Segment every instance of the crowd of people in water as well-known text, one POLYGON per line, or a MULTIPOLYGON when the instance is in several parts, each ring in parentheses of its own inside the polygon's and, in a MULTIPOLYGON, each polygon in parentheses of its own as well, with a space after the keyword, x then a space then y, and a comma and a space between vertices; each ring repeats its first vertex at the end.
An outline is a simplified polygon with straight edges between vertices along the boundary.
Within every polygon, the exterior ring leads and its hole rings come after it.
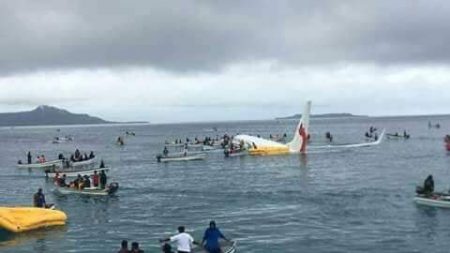
MULTIPOLYGON (((217 227, 215 221, 211 221, 208 228, 205 231, 201 242, 195 241, 192 235, 186 232, 185 226, 178 226, 178 234, 164 239, 160 239, 159 241, 161 244, 161 249, 163 253, 174 253, 171 243, 175 246, 176 252, 181 253, 189 253, 194 252, 194 245, 203 248, 206 252, 211 253, 222 253, 220 241, 221 239, 231 243, 232 241, 223 235, 221 231, 217 227)), ((118 253, 145 253, 140 247, 139 242, 133 242, 131 245, 131 249, 129 249, 127 240, 123 240, 121 243, 121 246, 118 253)))

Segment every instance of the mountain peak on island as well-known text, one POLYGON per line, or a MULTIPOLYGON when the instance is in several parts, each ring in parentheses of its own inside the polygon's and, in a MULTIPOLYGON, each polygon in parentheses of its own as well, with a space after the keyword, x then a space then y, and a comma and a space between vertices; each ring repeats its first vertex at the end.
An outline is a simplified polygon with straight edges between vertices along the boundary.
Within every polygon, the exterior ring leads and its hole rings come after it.
POLYGON ((39 105, 32 111, 49 112, 53 112, 70 113, 70 112, 66 111, 68 110, 58 108, 53 106, 45 105, 39 105))
POLYGON ((0 126, 21 126, 44 125, 63 125, 86 124, 99 124, 114 123, 109 121, 104 120, 98 117, 94 117, 87 114, 80 114, 72 113, 64 109, 61 109, 53 106, 45 105, 39 105, 34 109, 30 111, 20 112, 4 113, 0 113, 0 126))

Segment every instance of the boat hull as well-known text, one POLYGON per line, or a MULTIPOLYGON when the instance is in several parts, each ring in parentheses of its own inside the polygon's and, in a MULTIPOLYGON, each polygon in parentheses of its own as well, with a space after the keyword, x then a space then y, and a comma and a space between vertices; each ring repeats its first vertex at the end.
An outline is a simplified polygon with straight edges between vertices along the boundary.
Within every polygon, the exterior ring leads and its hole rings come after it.
POLYGON ((119 184, 117 183, 111 183, 107 189, 100 189, 96 187, 88 188, 81 190, 76 189, 67 187, 56 187, 56 191, 64 195, 73 195, 71 194, 78 195, 101 196, 107 196, 115 194, 118 190, 119 188, 119 184))
POLYGON ((202 160, 206 159, 206 155, 204 154, 196 154, 196 155, 178 156, 170 157, 158 156, 157 159, 158 162, 178 162, 189 161, 202 160))
POLYGON ((52 160, 54 161, 49 161, 44 163, 40 163, 24 164, 17 164, 17 168, 22 169, 44 169, 51 168, 55 167, 60 168, 62 167, 62 160, 52 160))
POLYGON ((431 197, 417 196, 414 198, 414 202, 419 205, 423 205, 426 206, 444 208, 450 208, 450 197, 445 197, 437 196, 431 197))

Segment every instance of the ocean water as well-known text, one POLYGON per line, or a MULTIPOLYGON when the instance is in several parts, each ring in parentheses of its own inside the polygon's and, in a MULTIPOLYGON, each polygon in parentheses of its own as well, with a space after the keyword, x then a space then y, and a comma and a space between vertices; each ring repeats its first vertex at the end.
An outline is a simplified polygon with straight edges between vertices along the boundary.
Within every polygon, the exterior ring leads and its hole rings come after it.
POLYGON ((450 157, 444 149, 443 136, 450 132, 450 117, 408 117, 394 118, 316 119, 311 121, 312 145, 325 145, 324 133, 331 130, 335 143, 355 143, 364 141, 363 133, 372 125, 390 132, 408 130, 412 137, 408 140, 385 140, 377 147, 333 150, 312 150, 306 155, 224 158, 223 153, 209 153, 206 161, 158 164, 154 156, 161 151, 165 139, 221 135, 225 133, 275 134, 292 133, 297 121, 267 121, 220 123, 128 126, 61 127, 59 134, 54 127, 0 128, 0 202, 2 206, 31 205, 33 193, 42 186, 49 202, 53 202, 69 216, 66 227, 42 230, 16 235, 0 232, 0 252, 116 252, 122 239, 139 242, 146 252, 159 252, 158 239, 174 234, 178 226, 183 224, 198 241, 210 220, 215 220, 225 235, 238 241, 238 252, 258 253, 287 252, 447 252, 450 247, 450 210, 421 207, 413 203, 415 186, 422 183, 427 174, 434 174, 437 190, 447 190, 450 185, 450 157), (109 180, 119 182, 120 190, 114 197, 59 196, 53 192, 53 185, 40 175, 15 169, 17 159, 25 159, 26 152, 45 154, 47 159, 55 157, 59 152, 70 153, 76 148, 85 151, 93 150, 112 167, 109 180), (52 137, 72 134, 76 138, 73 143, 51 144, 52 137), (127 130, 136 132, 136 137, 126 137, 124 147, 115 146, 115 139, 127 130), (428 120, 441 123, 441 129, 427 129, 428 120))

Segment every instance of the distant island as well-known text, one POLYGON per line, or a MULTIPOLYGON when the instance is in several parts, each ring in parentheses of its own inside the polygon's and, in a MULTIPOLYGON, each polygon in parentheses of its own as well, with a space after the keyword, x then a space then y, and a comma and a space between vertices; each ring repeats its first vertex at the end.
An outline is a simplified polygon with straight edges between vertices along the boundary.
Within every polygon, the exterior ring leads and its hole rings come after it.
MULTIPOLYGON (((19 112, 4 113, 0 113, 0 126, 27 126, 50 125, 72 125, 95 124, 113 124, 119 122, 113 122, 104 120, 98 117, 94 117, 87 114, 75 114, 63 109, 61 109, 51 106, 41 105, 31 111, 19 112)), ((143 122, 129 122, 132 123, 145 123, 143 122)))
MULTIPOLYGON (((348 113, 326 113, 328 114, 323 114, 311 115, 312 118, 337 118, 362 117, 367 117, 369 116, 359 115, 355 115, 348 113)), ((302 115, 300 114, 294 114, 296 115, 285 117, 281 117, 275 119, 277 120, 283 120, 296 119, 300 119, 302 115)))

